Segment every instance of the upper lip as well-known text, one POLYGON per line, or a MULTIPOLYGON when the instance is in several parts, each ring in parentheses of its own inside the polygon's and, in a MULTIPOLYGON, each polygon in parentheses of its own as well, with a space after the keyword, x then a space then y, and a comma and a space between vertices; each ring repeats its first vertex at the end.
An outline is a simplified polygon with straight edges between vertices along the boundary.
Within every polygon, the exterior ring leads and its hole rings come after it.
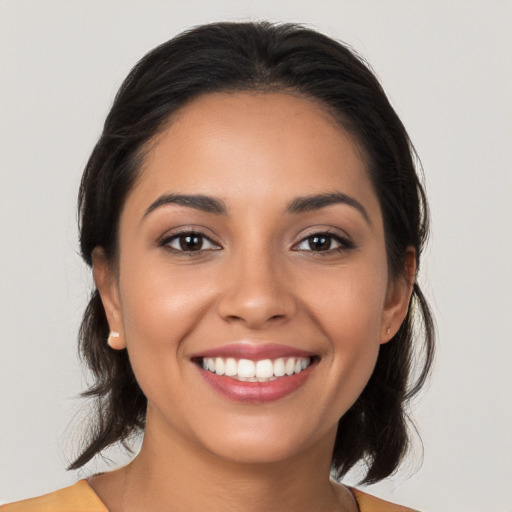
POLYGON ((236 359, 260 360, 265 359, 276 359, 286 357, 316 357, 315 353, 296 348, 291 346, 273 343, 256 344, 252 342, 235 342, 205 350, 192 355, 192 359, 211 357, 221 357, 225 358, 232 357, 236 359))

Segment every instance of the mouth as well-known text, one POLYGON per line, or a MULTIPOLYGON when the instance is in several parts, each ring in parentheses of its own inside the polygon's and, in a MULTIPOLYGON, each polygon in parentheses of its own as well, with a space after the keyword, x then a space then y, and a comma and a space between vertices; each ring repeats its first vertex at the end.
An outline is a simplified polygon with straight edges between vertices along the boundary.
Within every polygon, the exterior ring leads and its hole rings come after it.
POLYGON ((210 350, 192 357, 192 361, 205 381, 216 391, 226 398, 232 401, 256 404, 278 400, 294 392, 305 384, 320 359, 317 355, 290 347, 285 347, 273 344, 259 346, 243 344, 234 344, 210 350))
POLYGON ((299 374, 307 369, 311 364, 314 358, 312 357, 288 357, 284 358, 252 360, 248 359, 238 359, 231 357, 226 358, 222 357, 202 357, 196 361, 204 370, 217 375, 231 378, 240 382, 258 382, 262 383, 269 382, 299 374))

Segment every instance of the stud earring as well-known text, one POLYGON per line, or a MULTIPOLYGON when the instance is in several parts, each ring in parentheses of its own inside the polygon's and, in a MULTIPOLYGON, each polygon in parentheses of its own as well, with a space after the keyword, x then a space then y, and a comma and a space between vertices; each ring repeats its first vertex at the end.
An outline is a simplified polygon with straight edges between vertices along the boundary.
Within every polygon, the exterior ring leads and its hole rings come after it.
POLYGON ((118 342, 120 337, 120 333, 116 331, 110 331, 108 338, 107 343, 110 347, 114 349, 118 349, 118 342))
POLYGON ((389 327, 388 326, 386 334, 389 336, 391 332, 391 328, 389 327))

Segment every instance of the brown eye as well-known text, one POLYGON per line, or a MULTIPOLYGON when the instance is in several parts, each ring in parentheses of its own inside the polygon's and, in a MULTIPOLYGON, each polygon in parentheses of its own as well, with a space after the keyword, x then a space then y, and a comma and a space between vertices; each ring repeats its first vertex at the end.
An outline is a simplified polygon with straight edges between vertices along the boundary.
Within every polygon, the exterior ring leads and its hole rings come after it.
POLYGON ((220 249, 220 247, 205 236, 200 233, 192 232, 187 232, 185 233, 179 233, 172 236, 168 237, 161 242, 161 245, 166 247, 176 252, 194 252, 214 250, 220 249))
POLYGON ((203 245, 203 238, 198 235, 193 234, 191 235, 183 235, 178 238, 180 248, 185 251, 194 251, 202 249, 203 245))
POLYGON ((317 251, 325 251, 331 249, 332 241, 332 237, 324 235, 313 235, 315 236, 308 237, 307 240, 310 250, 317 251))
POLYGON ((310 252, 323 252, 328 253, 346 250, 354 248, 354 244, 350 239, 334 234, 326 232, 328 233, 316 233, 305 238, 295 246, 294 250, 310 252))

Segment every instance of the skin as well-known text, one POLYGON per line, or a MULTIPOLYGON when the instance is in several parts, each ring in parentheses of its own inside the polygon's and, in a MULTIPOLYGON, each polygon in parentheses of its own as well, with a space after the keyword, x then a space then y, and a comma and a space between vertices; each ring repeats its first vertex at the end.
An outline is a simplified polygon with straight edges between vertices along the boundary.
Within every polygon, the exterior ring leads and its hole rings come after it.
POLYGON ((93 252, 94 274, 112 329, 120 332, 112 347, 128 351, 137 380, 148 399, 147 426, 141 452, 128 467, 90 479, 90 484, 112 512, 139 510, 244 510, 357 511, 351 492, 328 479, 337 423, 364 388, 374 368, 380 344, 391 339, 405 317, 415 273, 414 249, 406 250, 406 278, 391 279, 387 266, 382 214, 359 149, 349 134, 312 100, 288 94, 216 93, 199 97, 175 115, 166 130, 151 142, 139 179, 127 197, 120 219, 118 260, 109 263, 100 247, 93 252), (191 355, 243 339, 255 344, 272 341, 315 353, 319 359, 306 382, 293 393, 277 401, 259 404, 233 402, 212 389, 201 377, 191 355), (226 207, 226 214, 210 213, 179 204, 165 204, 144 213, 163 194, 199 194, 219 198, 226 207), (299 213, 287 213, 287 206, 298 197, 339 192, 357 201, 363 209, 342 202, 299 213), (159 243, 184 228, 205 234, 202 251, 179 252, 179 239, 159 243), (310 244, 307 237, 328 231, 331 236, 324 251, 310 244))

